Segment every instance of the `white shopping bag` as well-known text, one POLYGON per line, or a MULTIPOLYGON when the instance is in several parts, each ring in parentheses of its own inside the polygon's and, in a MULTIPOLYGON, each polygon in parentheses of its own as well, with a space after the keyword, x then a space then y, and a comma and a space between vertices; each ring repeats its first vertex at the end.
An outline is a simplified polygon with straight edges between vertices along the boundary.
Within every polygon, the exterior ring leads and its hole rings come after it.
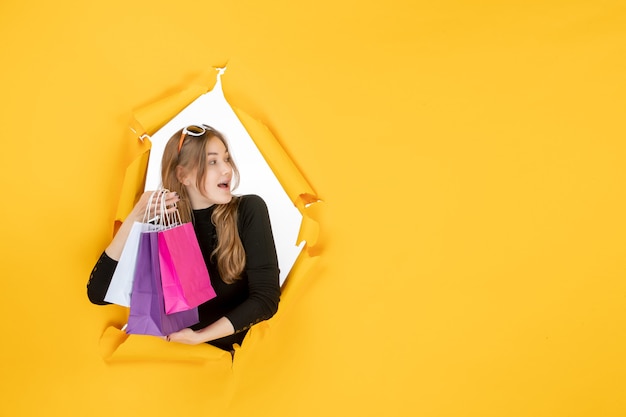
POLYGON ((134 222, 124 247, 117 266, 115 270, 104 300, 111 303, 127 307, 130 307, 130 298, 132 289, 139 242, 141 233, 149 230, 150 226, 149 224, 138 222, 134 222))
POLYGON ((151 214, 155 211, 156 203, 153 203, 153 198, 156 193, 162 193, 162 190, 158 191, 154 191, 146 208, 142 222, 134 222, 128 236, 122 251, 121 255, 104 299, 107 302, 127 307, 130 307, 130 301, 134 278, 135 269, 141 233, 151 231, 159 230, 163 228, 162 223, 154 224, 149 223, 151 214))

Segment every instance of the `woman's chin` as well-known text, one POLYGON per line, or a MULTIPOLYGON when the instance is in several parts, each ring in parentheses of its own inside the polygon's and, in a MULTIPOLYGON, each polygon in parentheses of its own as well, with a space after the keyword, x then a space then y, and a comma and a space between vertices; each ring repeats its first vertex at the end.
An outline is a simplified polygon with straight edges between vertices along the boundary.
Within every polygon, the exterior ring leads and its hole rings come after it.
POLYGON ((228 190, 228 192, 220 196, 216 196, 214 205, 215 204, 225 204, 229 203, 232 199, 232 195, 230 192, 230 190, 228 190))

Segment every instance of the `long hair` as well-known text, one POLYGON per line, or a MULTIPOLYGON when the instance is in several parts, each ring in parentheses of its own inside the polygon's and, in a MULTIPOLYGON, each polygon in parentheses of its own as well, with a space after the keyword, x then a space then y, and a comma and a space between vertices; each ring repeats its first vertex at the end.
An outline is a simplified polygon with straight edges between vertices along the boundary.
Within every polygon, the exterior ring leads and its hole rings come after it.
MULTIPOLYGON (((204 195, 204 178, 207 164, 206 159, 206 144, 213 137, 218 138, 224 145, 228 152, 228 145, 223 135, 210 127, 202 136, 186 135, 179 153, 178 151, 179 141, 182 134, 182 129, 175 133, 169 140, 165 147, 162 159, 162 179, 163 187, 173 192, 177 192, 180 198, 177 206, 183 222, 193 221, 193 213, 190 200, 185 188, 178 178, 178 166, 189 172, 196 169, 196 186, 204 195)), ((211 259, 215 260, 222 280, 228 284, 240 279, 245 267, 245 251, 238 232, 238 215, 239 197, 233 196, 229 203, 216 205, 213 211, 211 219, 216 228, 218 243, 211 255, 211 259)), ((239 172, 231 157, 231 164, 233 172, 233 190, 238 185, 239 177, 239 172)))

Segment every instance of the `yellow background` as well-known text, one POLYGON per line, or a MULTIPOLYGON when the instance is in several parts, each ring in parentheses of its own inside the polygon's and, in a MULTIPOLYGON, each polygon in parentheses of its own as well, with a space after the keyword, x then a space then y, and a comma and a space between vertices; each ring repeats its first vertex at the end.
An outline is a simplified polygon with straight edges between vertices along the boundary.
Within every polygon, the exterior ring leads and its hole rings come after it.
POLYGON ((80 415, 359 416, 622 416, 626 414, 626 264, 625 179, 626 9, 621 1, 321 1, 305 3, 289 1, 87 1, 23 2, 4 0, 0 6, 2 125, 2 250, 0 299, 2 358, 0 416, 80 415), (146 359, 137 351, 126 361, 103 361, 100 338, 108 324, 120 325, 122 309, 89 305, 84 290, 91 267, 109 240, 124 170, 139 148, 126 129, 134 110, 182 89, 207 68, 228 63, 223 86, 228 100, 268 125, 325 204, 319 215, 321 255, 283 302, 277 316, 256 330, 231 369, 228 359, 208 353, 196 362, 180 359, 210 347, 182 348, 156 340, 146 341, 146 359))

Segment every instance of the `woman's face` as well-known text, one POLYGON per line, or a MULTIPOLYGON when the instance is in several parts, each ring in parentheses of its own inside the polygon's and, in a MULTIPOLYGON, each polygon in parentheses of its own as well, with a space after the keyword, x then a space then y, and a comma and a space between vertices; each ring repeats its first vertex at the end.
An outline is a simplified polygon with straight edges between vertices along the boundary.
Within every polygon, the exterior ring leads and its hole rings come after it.
POLYGON ((193 209, 199 209, 206 208, 215 204, 225 204, 231 201, 232 197, 230 186, 233 174, 233 171, 229 155, 223 142, 218 137, 213 137, 208 140, 205 148, 206 156, 206 164, 204 177, 200 182, 202 190, 198 189, 196 182, 196 175, 197 169, 195 169, 185 177, 183 183, 189 196, 191 203, 193 209))

